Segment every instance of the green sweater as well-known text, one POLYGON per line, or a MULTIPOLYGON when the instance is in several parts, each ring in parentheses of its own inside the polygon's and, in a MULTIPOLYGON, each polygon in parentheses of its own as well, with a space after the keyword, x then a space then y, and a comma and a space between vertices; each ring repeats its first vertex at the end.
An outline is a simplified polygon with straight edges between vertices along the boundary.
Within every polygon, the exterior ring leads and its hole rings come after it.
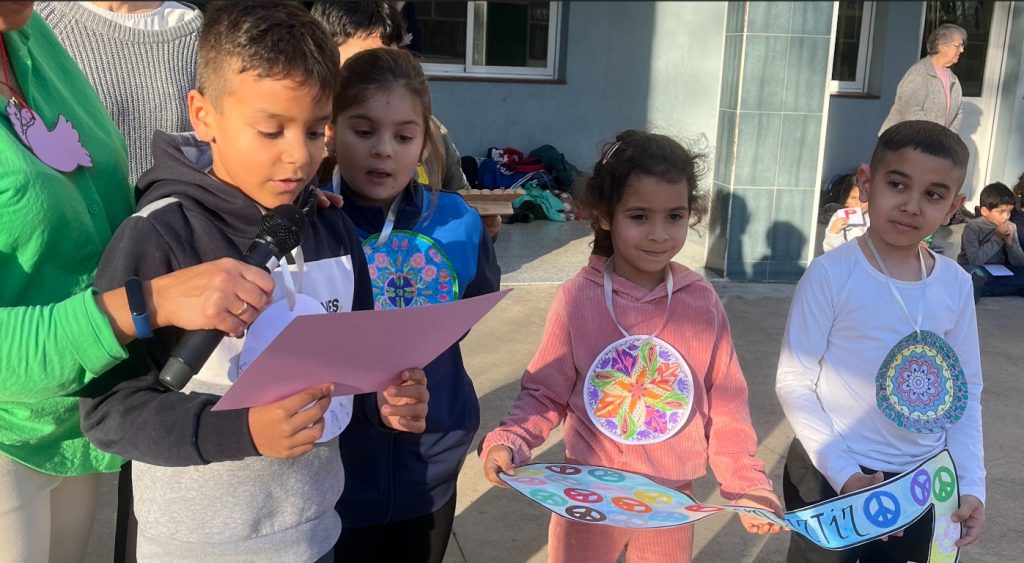
POLYGON ((93 448, 80 431, 77 390, 127 356, 105 316, 97 307, 91 288, 96 266, 115 229, 133 211, 125 142, 87 80, 39 15, 35 14, 23 29, 2 34, 14 73, 28 104, 50 129, 63 114, 78 132, 83 145, 91 155, 94 166, 63 174, 42 163, 20 142, 5 114, 0 119, 0 346, 0 453, 45 473, 67 476, 116 471, 124 460, 93 448))

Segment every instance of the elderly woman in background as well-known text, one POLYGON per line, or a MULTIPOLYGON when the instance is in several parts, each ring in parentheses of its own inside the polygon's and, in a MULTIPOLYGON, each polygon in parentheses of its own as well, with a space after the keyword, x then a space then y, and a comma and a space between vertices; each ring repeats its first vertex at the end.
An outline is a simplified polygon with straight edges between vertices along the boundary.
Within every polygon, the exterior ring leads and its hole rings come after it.
POLYGON ((961 26, 947 23, 939 26, 927 38, 928 55, 910 67, 899 83, 894 104, 888 116, 879 131, 879 135, 892 125, 909 120, 926 120, 941 124, 954 132, 958 132, 962 117, 962 92, 960 83, 950 67, 956 63, 964 49, 967 33, 961 26))

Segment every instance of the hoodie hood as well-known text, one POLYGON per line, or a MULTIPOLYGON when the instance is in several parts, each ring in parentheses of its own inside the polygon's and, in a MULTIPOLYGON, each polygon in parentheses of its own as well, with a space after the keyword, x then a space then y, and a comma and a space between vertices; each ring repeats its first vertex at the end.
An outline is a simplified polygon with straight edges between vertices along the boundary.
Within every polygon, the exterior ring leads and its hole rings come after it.
MULTIPOLYGON (((629 297, 640 304, 667 297, 667 285, 663 282, 652 290, 648 290, 618 275, 613 272, 612 279, 613 293, 623 297, 629 297)), ((703 276, 676 262, 669 262, 673 277, 673 290, 674 294, 693 284, 704 280, 703 276)), ((588 264, 579 271, 576 276, 603 286, 604 280, 604 270, 607 258, 591 254, 588 264)))
MULTIPOLYGON (((219 228, 237 242, 242 249, 257 236, 261 217, 264 213, 263 208, 242 191, 225 184, 210 174, 213 162, 209 144, 198 139, 194 133, 168 133, 158 130, 154 134, 152 145, 154 165, 139 178, 137 190, 138 208, 142 209, 155 202, 169 198, 180 201, 187 211, 198 212, 216 223, 219 228)), ((302 192, 295 203, 311 218, 317 209, 312 184, 302 192)))

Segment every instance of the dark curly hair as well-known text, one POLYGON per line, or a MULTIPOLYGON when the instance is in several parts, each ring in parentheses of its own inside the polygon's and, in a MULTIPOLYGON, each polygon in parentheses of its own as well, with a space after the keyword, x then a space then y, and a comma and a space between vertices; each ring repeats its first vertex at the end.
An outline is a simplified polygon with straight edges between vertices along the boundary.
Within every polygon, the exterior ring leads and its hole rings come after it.
POLYGON ((593 171, 577 195, 580 202, 589 212, 594 233, 592 254, 607 257, 613 253, 611 232, 600 227, 600 217, 612 218, 615 208, 621 200, 629 178, 636 173, 647 175, 668 183, 686 183, 691 226, 699 224, 705 216, 708 207, 706 196, 699 188, 699 178, 704 174, 706 166, 706 155, 690 151, 676 140, 667 136, 633 129, 620 132, 613 141, 606 144, 602 151, 602 159, 595 164, 593 171))

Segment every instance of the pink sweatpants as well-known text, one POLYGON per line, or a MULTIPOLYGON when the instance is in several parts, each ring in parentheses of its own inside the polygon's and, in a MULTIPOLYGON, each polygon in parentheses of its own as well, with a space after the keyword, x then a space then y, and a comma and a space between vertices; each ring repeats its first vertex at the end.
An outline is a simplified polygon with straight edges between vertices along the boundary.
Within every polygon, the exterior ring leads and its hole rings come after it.
POLYGON ((626 548, 626 563, 690 563, 693 541, 693 525, 688 525, 658 529, 632 529, 577 522, 552 514, 549 528, 548 549, 548 563, 615 563, 621 553, 626 548))

